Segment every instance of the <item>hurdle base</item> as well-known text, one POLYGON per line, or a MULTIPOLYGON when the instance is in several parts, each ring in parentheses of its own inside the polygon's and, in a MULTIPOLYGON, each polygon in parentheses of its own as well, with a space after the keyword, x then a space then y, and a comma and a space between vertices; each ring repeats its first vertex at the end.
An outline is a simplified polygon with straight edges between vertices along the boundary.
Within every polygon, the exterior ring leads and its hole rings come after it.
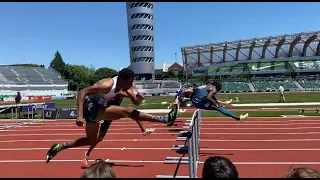
POLYGON ((177 137, 176 140, 179 141, 186 141, 187 139, 187 137, 177 137))
POLYGON ((156 178, 191 178, 188 176, 179 176, 165 175, 156 175, 156 178))
POLYGON ((188 150, 188 146, 182 145, 173 145, 171 149, 174 150, 188 150))
POLYGON ((188 132, 189 131, 180 131, 180 135, 181 135, 188 132))
POLYGON ((179 160, 166 160, 165 159, 164 164, 189 164, 189 161, 179 160))

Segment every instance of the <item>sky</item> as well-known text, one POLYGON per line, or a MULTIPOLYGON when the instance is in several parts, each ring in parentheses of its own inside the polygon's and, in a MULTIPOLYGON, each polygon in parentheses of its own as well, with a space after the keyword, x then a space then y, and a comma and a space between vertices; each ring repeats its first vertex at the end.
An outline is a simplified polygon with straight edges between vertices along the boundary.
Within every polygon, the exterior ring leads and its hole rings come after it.
MULTIPOLYGON (((118 70, 122 67, 127 67, 130 63, 126 10, 125 2, 86 3, 82 2, 73 3, 25 2, 10 2, 0 4, 0 65, 19 63, 31 63, 49 65, 57 49, 61 54, 63 59, 66 63, 79 65, 92 66, 96 68, 107 67, 118 70)), ((155 66, 161 66, 165 63, 182 63, 181 47, 260 37, 320 30, 320 12, 320 3, 266 3, 262 2, 256 3, 217 3, 213 2, 185 3, 155 2, 154 7, 154 20, 155 66)))

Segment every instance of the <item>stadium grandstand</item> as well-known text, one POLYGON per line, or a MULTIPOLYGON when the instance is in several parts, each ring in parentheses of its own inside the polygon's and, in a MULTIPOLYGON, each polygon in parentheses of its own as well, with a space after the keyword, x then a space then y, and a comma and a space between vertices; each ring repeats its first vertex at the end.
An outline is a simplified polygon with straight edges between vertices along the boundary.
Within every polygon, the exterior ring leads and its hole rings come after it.
MULTIPOLYGON (((319 71, 320 73, 320 42, 319 44, 320 34, 319 30, 311 32, 305 32, 293 34, 289 34, 242 40, 186 47, 182 47, 181 51, 183 59, 183 66, 186 72, 194 77, 202 76, 211 79, 220 79, 224 80, 224 86, 221 92, 250 92, 273 91, 277 90, 281 84, 287 91, 315 91, 320 90, 319 71)), ((187 80, 187 87, 194 83, 198 83, 194 80, 187 80)))
POLYGON ((28 96, 42 96, 59 95, 68 93, 68 82, 62 78, 60 74, 51 68, 34 67, 16 66, 0 66, 0 95, 5 96, 15 95, 19 90, 23 95, 28 96))
POLYGON ((176 93, 181 87, 181 82, 177 79, 171 78, 166 79, 166 78, 162 80, 142 80, 136 81, 136 83, 135 87, 137 91, 138 92, 143 93, 147 95, 153 95, 151 96, 158 95, 166 95, 176 93))

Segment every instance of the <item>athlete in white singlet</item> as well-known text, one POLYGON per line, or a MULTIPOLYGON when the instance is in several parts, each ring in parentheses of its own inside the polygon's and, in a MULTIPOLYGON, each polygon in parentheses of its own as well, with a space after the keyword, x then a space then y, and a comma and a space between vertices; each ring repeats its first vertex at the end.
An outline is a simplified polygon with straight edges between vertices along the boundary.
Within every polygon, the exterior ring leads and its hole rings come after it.
POLYGON ((134 74, 132 70, 125 68, 120 71, 117 77, 103 79, 97 82, 96 84, 83 89, 79 92, 77 101, 78 109, 78 116, 76 122, 77 126, 85 126, 86 137, 83 137, 74 141, 61 144, 53 144, 49 150, 46 157, 46 162, 49 163, 52 158, 57 155, 57 153, 65 149, 89 145, 91 146, 96 144, 99 127, 99 123, 101 120, 108 121, 117 120, 128 117, 136 121, 144 121, 165 123, 169 126, 172 126, 176 119, 177 115, 178 107, 173 108, 166 116, 156 116, 144 113, 130 107, 123 107, 115 105, 105 106, 110 100, 115 98, 119 94, 120 94, 130 99, 133 104, 138 105, 142 102, 143 98, 139 93, 135 95, 130 89, 134 80, 134 74))
MULTIPOLYGON (((90 154, 92 151, 96 146, 99 143, 103 140, 112 122, 113 121, 102 121, 100 126, 99 133, 97 139, 96 144, 90 146, 88 150, 84 153, 83 164, 85 167, 86 165, 87 167, 90 154)), ((110 106, 112 105, 116 106, 120 106, 121 103, 124 97, 128 97, 127 96, 126 94, 119 94, 114 98, 116 99, 111 99, 106 106, 110 106)), ((141 121, 136 121, 138 124, 141 130, 143 135, 145 136, 154 132, 155 130, 155 128, 145 128, 142 123, 141 121)), ((134 83, 133 83, 131 88, 127 91, 132 91, 130 92, 136 95, 139 93, 135 90, 135 86, 134 83)))

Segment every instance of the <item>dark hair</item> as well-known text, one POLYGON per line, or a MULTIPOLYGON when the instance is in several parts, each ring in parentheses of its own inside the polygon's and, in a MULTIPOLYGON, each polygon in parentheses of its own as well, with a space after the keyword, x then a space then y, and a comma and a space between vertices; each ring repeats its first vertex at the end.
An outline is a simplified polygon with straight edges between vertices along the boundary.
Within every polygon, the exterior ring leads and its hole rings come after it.
POLYGON ((121 70, 120 70, 118 74, 118 77, 122 79, 128 79, 136 77, 135 76, 134 72, 130 69, 129 68, 125 68, 121 70))
POLYGON ((112 169, 109 163, 108 163, 104 161, 97 161, 97 162, 93 164, 87 169, 85 171, 82 175, 81 178, 117 178, 116 174, 112 169))
POLYGON ((193 88, 195 86, 199 86, 197 84, 193 84, 193 88))
POLYGON ((234 164, 227 158, 220 156, 216 156, 208 158, 206 161, 205 161, 202 173, 202 178, 214 179, 215 178, 238 178, 238 173, 236 168, 234 164))
POLYGON ((222 82, 217 80, 215 80, 210 83, 215 86, 217 91, 220 91, 222 87, 222 82))

